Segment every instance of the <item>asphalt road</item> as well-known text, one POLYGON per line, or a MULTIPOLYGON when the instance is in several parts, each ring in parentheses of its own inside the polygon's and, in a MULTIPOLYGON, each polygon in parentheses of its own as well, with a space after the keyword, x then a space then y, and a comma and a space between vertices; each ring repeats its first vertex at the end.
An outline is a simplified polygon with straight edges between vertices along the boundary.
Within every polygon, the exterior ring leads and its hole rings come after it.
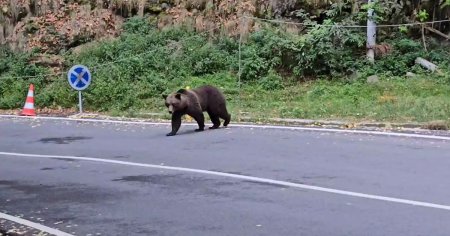
MULTIPOLYGON (((166 125, 117 124, 65 121, 0 118, 0 171, 0 212, 25 219, 75 235, 184 235, 346 235, 450 235, 450 210, 409 204, 408 200, 450 206, 450 141, 376 135, 234 127, 195 133, 192 126, 182 126, 178 135, 173 137, 164 136, 171 128, 166 125), (336 193, 261 182, 200 172, 204 170, 256 177, 333 189, 336 193), (172 170, 146 166, 132 166, 124 164, 68 159, 63 156, 87 157, 135 163, 196 169, 198 173, 176 169, 172 170), (339 194, 340 190, 399 199, 404 199, 404 203, 339 194), (16 156, 22 154, 54 155, 62 157, 36 156, 16 156)), ((12 222, 4 222, 4 228, 12 222)))

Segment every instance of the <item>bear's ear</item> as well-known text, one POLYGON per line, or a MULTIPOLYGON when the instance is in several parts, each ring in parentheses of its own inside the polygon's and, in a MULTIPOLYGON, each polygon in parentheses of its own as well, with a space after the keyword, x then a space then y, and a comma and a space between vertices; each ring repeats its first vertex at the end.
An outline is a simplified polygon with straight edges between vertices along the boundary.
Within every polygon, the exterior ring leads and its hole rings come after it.
POLYGON ((178 92, 175 96, 175 98, 182 100, 181 99, 181 94, 179 93, 178 92))
POLYGON ((165 99, 167 99, 168 95, 164 94, 161 96, 165 99))
POLYGON ((186 90, 182 88, 183 89, 180 89, 176 92, 179 93, 185 93, 186 91, 186 90))

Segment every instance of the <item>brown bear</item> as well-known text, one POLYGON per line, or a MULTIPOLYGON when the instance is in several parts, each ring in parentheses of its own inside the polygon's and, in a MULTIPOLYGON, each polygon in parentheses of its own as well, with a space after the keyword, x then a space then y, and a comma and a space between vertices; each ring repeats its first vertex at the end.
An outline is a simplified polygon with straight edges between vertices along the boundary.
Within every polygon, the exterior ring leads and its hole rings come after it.
POLYGON ((174 136, 180 128, 182 116, 186 114, 195 119, 198 124, 199 128, 195 130, 196 132, 205 130, 203 111, 207 112, 213 124, 213 126, 209 129, 217 129, 220 125, 220 118, 224 119, 223 127, 229 124, 231 116, 227 111, 225 98, 221 91, 214 87, 209 85, 205 85, 191 90, 181 89, 176 92, 169 95, 162 95, 165 100, 165 104, 168 109, 170 114, 172 114, 172 131, 166 135, 169 136, 174 136))

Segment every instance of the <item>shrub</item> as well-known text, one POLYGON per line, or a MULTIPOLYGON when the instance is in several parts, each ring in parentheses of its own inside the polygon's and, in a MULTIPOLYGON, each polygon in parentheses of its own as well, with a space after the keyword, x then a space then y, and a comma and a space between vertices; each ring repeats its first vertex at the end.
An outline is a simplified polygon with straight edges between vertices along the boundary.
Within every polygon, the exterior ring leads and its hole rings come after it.
POLYGON ((260 80, 258 82, 259 86, 261 86, 261 88, 268 91, 281 89, 284 87, 282 81, 282 77, 275 72, 276 71, 270 70, 272 71, 269 71, 268 75, 264 77, 260 80))
POLYGON ((150 32, 155 30, 156 28, 153 21, 151 21, 151 18, 144 18, 136 16, 130 18, 123 24, 123 28, 124 32, 129 33, 136 34, 140 34, 144 35, 150 33, 150 32))
MULTIPOLYGON (((296 46, 300 49, 296 56, 297 64, 294 69, 297 75, 319 76, 322 75, 340 75, 345 74, 348 70, 353 68, 354 61, 359 60, 357 50, 361 48, 364 44, 365 40, 361 34, 355 33, 348 29, 337 26, 329 27, 316 26, 305 35, 301 37, 296 46)), ((326 21, 323 23, 330 26, 334 23, 330 21, 326 21)))

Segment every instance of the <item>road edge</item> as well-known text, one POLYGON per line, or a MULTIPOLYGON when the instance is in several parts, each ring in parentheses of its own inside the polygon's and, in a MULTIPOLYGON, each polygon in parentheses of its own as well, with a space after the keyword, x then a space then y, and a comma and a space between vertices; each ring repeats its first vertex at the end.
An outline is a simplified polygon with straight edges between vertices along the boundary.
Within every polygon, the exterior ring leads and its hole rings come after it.
MULTIPOLYGON (((270 129, 289 130, 309 131, 318 132, 323 132, 344 133, 355 134, 376 135, 389 136, 413 138, 429 139, 450 141, 450 133, 446 132, 447 135, 425 134, 421 133, 395 132, 384 130, 372 130, 350 129, 331 128, 321 127, 290 126, 273 125, 269 125, 249 123, 240 123, 229 124, 229 127, 250 128, 270 129)), ((143 119, 136 119, 124 118, 120 119, 108 118, 79 118, 61 117, 39 116, 28 116, 6 115, 0 115, 0 118, 18 119, 39 120, 57 120, 66 121, 89 122, 107 123, 124 124, 156 125, 170 125, 170 123, 165 121, 160 121, 156 122, 143 119)), ((182 126, 195 126, 198 124, 191 122, 183 122, 182 126)))

